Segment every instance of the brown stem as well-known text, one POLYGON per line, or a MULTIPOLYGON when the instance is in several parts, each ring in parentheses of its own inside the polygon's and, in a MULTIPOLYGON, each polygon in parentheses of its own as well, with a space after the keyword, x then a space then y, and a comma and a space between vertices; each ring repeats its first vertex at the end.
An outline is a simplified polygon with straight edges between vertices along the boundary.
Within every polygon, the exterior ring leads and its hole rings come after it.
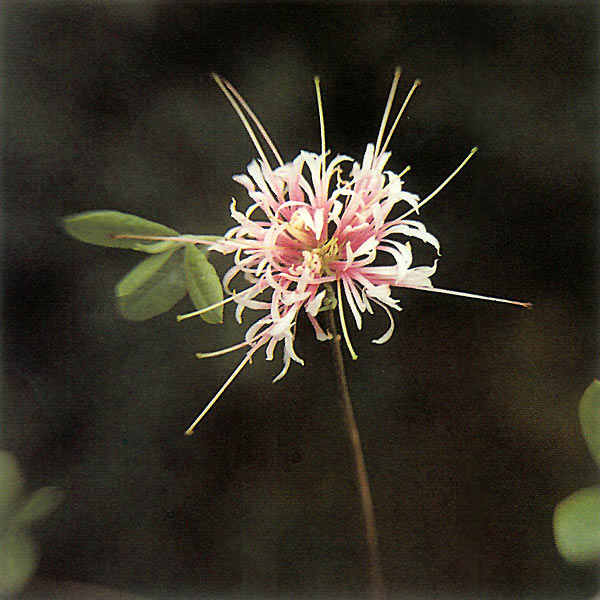
POLYGON ((328 314, 330 332, 333 334, 332 349, 341 405, 347 430, 353 453, 355 468, 365 527, 365 535, 368 548, 370 568, 370 597, 375 600, 382 600, 385 596, 385 590, 379 553, 378 540, 373 503, 358 429, 355 418, 346 377, 340 339, 336 327, 334 311, 329 309, 328 314))

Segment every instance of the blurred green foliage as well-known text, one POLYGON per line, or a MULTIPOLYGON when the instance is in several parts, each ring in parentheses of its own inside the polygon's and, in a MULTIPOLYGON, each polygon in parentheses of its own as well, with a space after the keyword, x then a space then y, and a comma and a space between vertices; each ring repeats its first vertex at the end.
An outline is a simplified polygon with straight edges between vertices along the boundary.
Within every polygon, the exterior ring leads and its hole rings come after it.
POLYGON ((49 486, 41 488, 27 496, 24 490, 24 480, 15 457, 9 452, 0 452, 0 595, 16 593, 22 589, 34 573, 38 558, 38 550, 30 531, 32 525, 52 512, 62 499, 62 493, 58 488, 49 486))
MULTIPOLYGON (((557 505, 554 514, 554 533, 557 547, 560 553, 567 561, 575 563, 588 563, 600 560, 600 486, 594 486, 578 490, 557 505)), ((581 427, 586 441, 596 463, 600 466, 600 381, 594 380, 583 394, 579 406, 579 414, 581 427)))

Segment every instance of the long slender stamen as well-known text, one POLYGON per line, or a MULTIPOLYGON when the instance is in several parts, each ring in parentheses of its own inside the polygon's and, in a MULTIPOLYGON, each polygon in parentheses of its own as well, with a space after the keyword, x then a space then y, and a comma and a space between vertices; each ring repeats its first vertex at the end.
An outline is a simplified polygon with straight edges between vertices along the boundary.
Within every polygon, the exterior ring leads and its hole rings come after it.
MULTIPOLYGON (((190 236, 155 236, 145 235, 123 234, 114 234, 110 236, 113 239, 127 239, 149 241, 170 241, 189 244, 211 245, 219 240, 231 244, 236 244, 241 251, 247 248, 253 250, 257 248, 256 242, 242 239, 227 238, 223 236, 204 236, 200 237, 190 236)), ((262 246, 261 249, 270 251, 285 250, 286 248, 282 246, 262 246)))
POLYGON ((396 67, 392 84, 385 108, 376 143, 374 156, 377 157, 379 154, 379 150, 389 115, 391 110, 397 87, 401 74, 401 67, 396 67))
POLYGON ((400 178, 404 175, 409 171, 411 170, 411 166, 409 165, 408 164, 398 176, 400 178))
POLYGON ((127 239, 149 241, 169 241, 194 244, 212 245, 216 241, 226 239, 221 236, 204 236, 200 237, 192 236, 156 236, 146 235, 124 234, 114 234, 110 236, 113 239, 127 239))
POLYGON ((511 300, 488 296, 464 292, 430 287, 410 286, 410 289, 417 289, 417 290, 433 292, 470 298, 475 299, 485 300, 521 306, 528 309, 532 309, 533 307, 532 303, 511 300))
POLYGON ((358 356, 354 350, 350 341, 343 310, 342 301, 341 284, 339 276, 337 279, 337 286, 338 306, 341 326, 345 342, 353 360, 357 360, 358 356))
POLYGON ((223 92, 238 115, 249 135, 262 160, 269 166, 269 162, 259 142, 246 117, 240 107, 240 105, 225 85, 222 80, 217 74, 213 73, 212 76, 223 92))
POLYGON ((412 96, 417 88, 421 83, 421 79, 415 80, 411 89, 407 95, 401 108, 392 126, 384 144, 381 150, 381 154, 385 152, 390 141, 397 126, 402 115, 412 96))
POLYGON ((322 100, 320 88, 320 79, 318 76, 314 76, 314 81, 316 92, 318 108, 320 128, 321 142, 322 177, 324 177, 325 171, 326 140, 325 136, 324 113, 322 104, 322 100))
POLYGON ((477 147, 473 147, 469 154, 453 172, 447 177, 445 181, 441 184, 428 196, 417 205, 417 207, 411 209, 402 215, 399 219, 403 219, 414 212, 420 208, 439 193, 456 175, 466 164, 477 151, 478 149, 477 147))
POLYGON ((235 293, 221 301, 206 307, 189 313, 177 315, 176 319, 179 322, 186 319, 201 315, 212 310, 221 306, 235 299, 244 294, 246 290, 238 293, 235 293))
POLYGON ((228 353, 233 352, 246 346, 250 345, 261 336, 256 336, 249 341, 245 341, 234 345, 227 348, 216 351, 203 353, 196 353, 196 357, 200 359, 207 358, 224 355, 228 353))
POLYGON ((194 429, 197 425, 212 407, 235 378, 241 371, 246 364, 250 361, 253 354, 258 348, 251 349, 223 385, 204 409, 185 432, 185 435, 192 435, 194 429))
POLYGON ((233 95, 236 99, 246 111, 253 121, 278 162, 282 167, 284 163, 280 155, 270 137, 258 118, 251 108, 249 106, 241 95, 229 81, 225 79, 220 79, 233 95))

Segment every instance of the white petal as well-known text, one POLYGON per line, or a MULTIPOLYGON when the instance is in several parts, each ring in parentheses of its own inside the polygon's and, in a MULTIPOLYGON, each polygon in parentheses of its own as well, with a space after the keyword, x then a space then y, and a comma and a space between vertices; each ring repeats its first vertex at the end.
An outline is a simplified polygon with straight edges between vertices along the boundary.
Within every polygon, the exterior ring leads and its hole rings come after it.
POLYGON ((284 366, 280 373, 271 381, 274 383, 278 381, 284 377, 288 370, 290 365, 290 358, 286 356, 284 356, 284 366))
POLYGON ((415 208, 416 213, 418 214, 418 208, 420 200, 419 196, 415 194, 403 191, 399 195, 401 200, 405 201, 411 205, 411 207, 415 208))
POLYGON ((242 324, 242 314, 245 308, 246 307, 242 304, 238 304, 236 308, 235 315, 236 321, 240 324, 242 324))
POLYGON ((359 256, 365 254, 369 254, 374 251, 377 247, 379 243, 376 237, 373 236, 363 243, 355 252, 355 256, 359 256))
POLYGON ((273 358, 273 353, 276 346, 278 342, 278 340, 271 338, 268 343, 267 346, 265 353, 266 355, 266 360, 271 361, 273 358))
POLYGON ((326 293, 325 289, 320 292, 316 294, 314 298, 307 303, 305 309, 309 315, 316 316, 321 306, 326 293))
POLYGON ((369 170, 372 168, 374 155, 374 144, 368 143, 366 149, 365 154, 363 158, 362 166, 362 170, 369 170))
POLYGON ((303 366, 304 362, 295 352, 293 346, 293 342, 294 338, 292 334, 285 337, 284 344, 284 356, 289 356, 293 360, 303 366))
POLYGON ((347 300, 353 314, 358 329, 360 330, 362 327, 362 318, 359 312, 357 307, 351 290, 351 286, 355 285, 353 282, 349 281, 344 277, 342 280, 346 297, 347 300))
POLYGON ((291 335, 291 328, 297 312, 297 307, 291 307, 284 315, 280 317, 274 322, 270 332, 270 336, 280 339, 287 335, 291 335))
POLYGON ((255 186, 251 179, 245 174, 240 174, 242 175, 237 175, 232 178, 234 181, 242 185, 249 191, 255 191, 255 186))
POLYGON ((390 321, 390 325, 387 331, 380 337, 371 341, 377 344, 382 344, 386 342, 390 339, 393 334, 395 326, 394 320, 390 311, 385 305, 381 303, 376 300, 373 300, 382 307, 388 316, 390 321))
POLYGON ((315 316, 308 314, 309 321, 311 322, 315 331, 316 337, 318 341, 325 341, 329 340, 333 337, 331 333, 325 333, 319 324, 315 316))

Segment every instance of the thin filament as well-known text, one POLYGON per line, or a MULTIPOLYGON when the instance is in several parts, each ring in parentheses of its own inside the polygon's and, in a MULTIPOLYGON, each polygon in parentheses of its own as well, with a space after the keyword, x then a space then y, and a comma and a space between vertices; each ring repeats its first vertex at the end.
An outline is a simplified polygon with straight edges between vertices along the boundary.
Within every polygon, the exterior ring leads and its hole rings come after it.
POLYGON ((384 144, 381 150, 381 153, 385 152, 395 130, 403 113, 411 98, 417 88, 421 83, 421 79, 415 80, 411 89, 407 95, 401 108, 392 126, 384 144))
POLYGON ((325 173, 325 165, 326 143, 325 135, 324 114, 323 110, 321 93, 320 88, 320 77, 314 77, 314 81, 316 92, 318 108, 320 128, 321 142, 322 171, 322 177, 325 173))
POLYGON ((246 117, 240 107, 240 105, 223 82, 223 81, 218 75, 213 73, 212 76, 223 92, 238 115, 249 135, 262 160, 268 165, 270 164, 259 142, 246 117))
POLYGON ((345 342, 353 360, 357 360, 358 356, 354 350, 350 341, 343 310, 343 306, 340 279, 338 276, 337 281, 337 286, 338 306, 341 326, 345 342))
POLYGON ((150 241, 169 241, 193 244, 197 244, 212 245, 215 241, 225 239, 221 236, 208 236, 204 239, 190 236, 157 236, 147 235, 125 234, 114 234, 109 236, 112 239, 126 239, 150 241))
POLYGON ((212 310, 212 309, 217 308, 233 300, 243 294, 246 290, 242 292, 235 294, 235 293, 221 301, 206 307, 189 313, 177 315, 176 319, 179 322, 186 319, 201 315, 212 310))
POLYGON ((433 292, 470 298, 475 299, 485 300, 521 306, 528 309, 532 309, 533 307, 532 303, 511 300, 488 296, 464 292, 431 287, 411 286, 411 289, 417 289, 417 290, 433 292))
POLYGON ((447 177, 445 181, 440 184, 431 194, 422 201, 414 208, 411 209, 402 215, 399 219, 403 219, 419 209, 420 208, 439 193, 457 174, 466 164, 477 151, 478 147, 474 147, 469 154, 453 172, 447 177))
POLYGON ((196 353, 196 357, 200 359, 213 357, 223 355, 235 351, 244 347, 250 345, 261 336, 256 336, 249 341, 245 341, 234 345, 227 348, 216 351, 203 353, 196 353))
POLYGON ((401 67, 396 67, 392 84, 386 105, 377 138, 374 157, 379 156, 379 150, 389 115, 391 110, 397 87, 401 74, 401 67))
POLYGON ((246 111, 253 121, 269 147, 273 153, 274 156, 280 165, 283 166, 283 161, 272 140, 256 115, 241 95, 229 81, 225 79, 221 79, 223 83, 234 96, 236 99, 246 111))
POLYGON ((257 348, 251 349, 223 385, 204 409, 185 432, 186 436, 192 435, 194 429, 197 425, 208 412, 235 378, 241 371, 246 364, 250 361, 253 354, 257 348))

